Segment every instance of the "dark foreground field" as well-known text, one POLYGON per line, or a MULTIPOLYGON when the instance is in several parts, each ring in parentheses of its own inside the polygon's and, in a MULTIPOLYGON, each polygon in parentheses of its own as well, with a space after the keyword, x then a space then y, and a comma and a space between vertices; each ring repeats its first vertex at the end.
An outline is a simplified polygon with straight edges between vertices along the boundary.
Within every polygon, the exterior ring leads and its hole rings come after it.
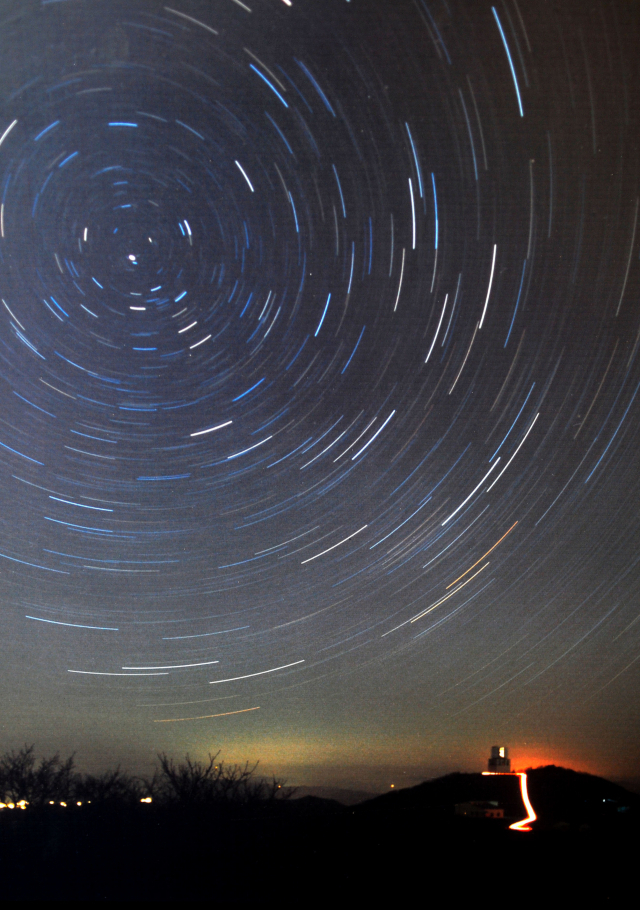
POLYGON ((262 902, 269 898, 286 906, 349 901, 414 905, 417 891, 421 905, 444 898, 478 902, 493 899, 527 906, 542 901, 547 906, 614 906, 627 897, 637 875, 639 838, 637 796, 592 785, 596 779, 557 769, 529 783, 533 802, 538 796, 541 817, 529 834, 509 831, 505 821, 456 817, 451 802, 486 795, 480 775, 453 775, 350 808, 311 798, 271 803, 260 809, 136 806, 91 806, 3 811, 0 815, 0 872, 4 900, 214 901, 220 904, 262 902))

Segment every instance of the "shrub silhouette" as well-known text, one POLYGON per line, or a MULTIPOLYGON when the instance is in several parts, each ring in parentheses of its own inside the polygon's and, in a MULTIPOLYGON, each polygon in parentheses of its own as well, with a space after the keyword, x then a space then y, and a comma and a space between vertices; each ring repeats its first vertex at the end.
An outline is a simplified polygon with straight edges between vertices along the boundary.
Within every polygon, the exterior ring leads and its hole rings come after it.
POLYGON ((266 780, 256 775, 258 764, 226 764, 218 758, 219 753, 209 755, 207 761, 192 760, 188 753, 182 761, 177 762, 163 753, 158 755, 159 767, 150 779, 134 777, 118 768, 97 775, 76 773, 73 755, 63 761, 58 753, 37 761, 33 744, 0 756, 0 802, 16 804, 23 800, 34 808, 54 802, 105 804, 122 806, 139 804, 143 797, 151 797, 153 802, 162 806, 204 807, 209 806, 245 808, 262 806, 290 798, 295 791, 275 778, 266 780))
POLYGON ((183 761, 177 763, 162 752, 158 757, 160 768, 151 780, 145 782, 149 796, 163 804, 191 806, 217 805, 254 806, 272 802, 277 799, 288 799, 295 792, 275 778, 268 780, 257 777, 256 772, 258 764, 228 765, 218 759, 219 753, 208 755, 208 761, 203 762, 191 759, 188 753, 183 761))
POLYGON ((77 776, 74 785, 74 797, 77 801, 101 804, 122 804, 131 805, 139 802, 145 792, 144 785, 139 779, 132 777, 118 768, 112 771, 107 771, 99 775, 86 774, 77 776))
POLYGON ((4 803, 17 803, 23 799, 33 806, 43 805, 50 801, 64 801, 72 797, 76 777, 74 770, 74 757, 70 756, 66 761, 62 761, 58 753, 48 758, 42 758, 38 764, 34 753, 35 745, 25 745, 21 750, 6 753, 0 757, 0 797, 4 803))

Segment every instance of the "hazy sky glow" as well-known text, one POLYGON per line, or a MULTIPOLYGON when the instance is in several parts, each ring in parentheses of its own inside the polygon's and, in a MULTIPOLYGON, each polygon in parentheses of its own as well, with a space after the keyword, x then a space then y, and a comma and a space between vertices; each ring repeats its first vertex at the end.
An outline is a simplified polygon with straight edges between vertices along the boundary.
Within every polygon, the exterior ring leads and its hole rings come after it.
POLYGON ((639 760, 640 586, 640 403, 638 13, 633 3, 500 0, 234 0, 6 2, 0 7, 0 497, 0 602, 2 606, 2 747, 35 742, 40 751, 76 751, 82 767, 143 767, 159 751, 254 759, 297 782, 380 784, 453 770, 480 770, 492 742, 508 743, 516 767, 553 762, 612 776, 632 776, 639 760))

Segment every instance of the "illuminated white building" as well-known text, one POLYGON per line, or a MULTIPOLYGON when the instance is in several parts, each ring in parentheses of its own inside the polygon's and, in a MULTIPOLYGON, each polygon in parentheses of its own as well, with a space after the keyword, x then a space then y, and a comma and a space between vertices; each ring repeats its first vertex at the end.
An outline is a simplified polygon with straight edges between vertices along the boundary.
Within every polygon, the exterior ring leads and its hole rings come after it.
POLYGON ((495 773, 511 773, 510 760, 508 756, 508 748, 504 746, 492 746, 491 751, 491 755, 488 761, 488 771, 495 773))

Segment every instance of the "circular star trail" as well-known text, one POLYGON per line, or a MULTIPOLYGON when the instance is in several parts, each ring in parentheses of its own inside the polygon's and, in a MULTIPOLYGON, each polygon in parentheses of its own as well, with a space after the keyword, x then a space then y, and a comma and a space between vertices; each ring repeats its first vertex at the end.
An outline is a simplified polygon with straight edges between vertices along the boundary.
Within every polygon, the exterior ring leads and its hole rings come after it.
POLYGON ((453 717, 498 705, 504 716, 551 704, 561 689, 564 707, 631 695, 638 651, 637 599, 639 348, 638 268, 637 15, 622 3, 564 4, 422 0, 397 2, 238 0, 121 3, 68 1, 3 5, 0 128, 0 494, 0 560, 5 650, 14 691, 42 690, 83 712, 114 708, 141 724, 238 713, 250 726, 292 688, 321 686, 347 701, 355 671, 372 683, 370 701, 401 703, 413 686, 453 717))

